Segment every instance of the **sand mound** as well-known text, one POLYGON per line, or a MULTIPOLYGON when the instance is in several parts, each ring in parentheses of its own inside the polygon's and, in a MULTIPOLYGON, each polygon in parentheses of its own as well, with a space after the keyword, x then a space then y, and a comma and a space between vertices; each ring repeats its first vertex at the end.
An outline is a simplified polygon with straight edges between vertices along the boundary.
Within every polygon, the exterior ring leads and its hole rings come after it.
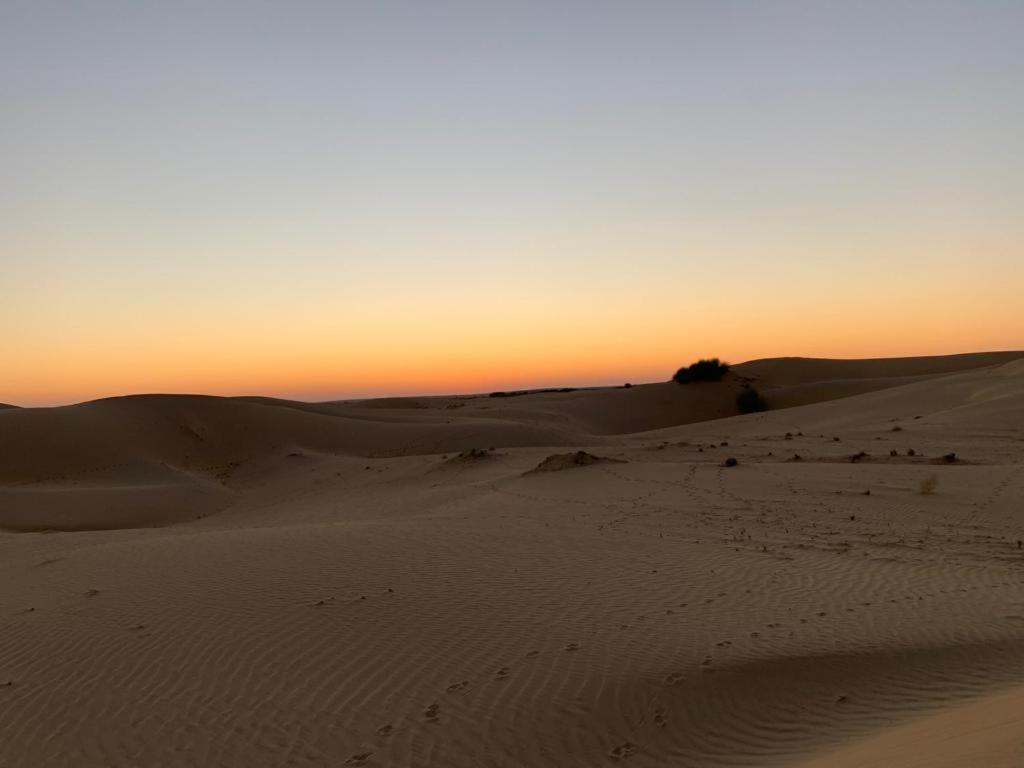
POLYGON ((624 463, 624 460, 620 459, 598 456, 581 450, 569 453, 551 455, 542 460, 530 473, 561 471, 601 463, 624 463))
POLYGON ((491 460, 497 456, 497 452, 493 449, 470 448, 442 461, 444 466, 463 466, 477 464, 491 460))

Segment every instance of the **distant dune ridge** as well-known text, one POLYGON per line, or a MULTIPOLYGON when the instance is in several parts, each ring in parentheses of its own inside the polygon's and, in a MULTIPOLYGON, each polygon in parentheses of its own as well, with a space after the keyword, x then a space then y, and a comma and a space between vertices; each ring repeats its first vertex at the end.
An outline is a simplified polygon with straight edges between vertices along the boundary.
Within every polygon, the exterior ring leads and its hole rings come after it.
POLYGON ((734 365, 721 381, 543 392, 305 403, 277 399, 158 395, 113 398, 57 408, 2 408, 0 429, 0 766, 266 765, 629 766, 1020 766, 1024 754, 1024 351, 884 360, 768 359, 734 365), (751 384, 766 398, 770 410, 737 416, 736 394, 751 384), (918 491, 933 476, 933 493, 918 491))

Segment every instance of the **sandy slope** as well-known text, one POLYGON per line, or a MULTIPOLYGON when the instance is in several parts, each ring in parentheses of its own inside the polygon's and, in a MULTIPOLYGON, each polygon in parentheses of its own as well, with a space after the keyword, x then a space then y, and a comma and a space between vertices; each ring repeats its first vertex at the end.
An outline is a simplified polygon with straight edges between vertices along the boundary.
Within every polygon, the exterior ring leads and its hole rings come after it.
POLYGON ((858 741, 846 748, 825 754, 806 763, 802 768, 853 768, 866 765, 895 765, 925 768, 953 768, 957 766, 984 766, 988 768, 1017 768, 1024 763, 1024 688, 1017 688, 1008 693, 992 695, 972 703, 884 731, 877 736, 858 741))
MULTIPOLYGON (((318 404, 176 396, 121 398, 56 409, 12 409, 0 414, 0 613, 0 766, 306 765, 433 766, 1019 765, 1024 656, 1024 359, 985 359, 980 368, 952 369, 944 359, 828 370, 812 405, 730 418, 737 379, 714 385, 660 385, 503 398, 461 397, 318 404), (533 467, 570 447, 617 460, 535 474, 533 467), (873 380, 875 391, 830 401, 854 379, 873 380)), ((813 375, 779 362, 769 372, 736 371, 777 387, 812 385, 813 375)))

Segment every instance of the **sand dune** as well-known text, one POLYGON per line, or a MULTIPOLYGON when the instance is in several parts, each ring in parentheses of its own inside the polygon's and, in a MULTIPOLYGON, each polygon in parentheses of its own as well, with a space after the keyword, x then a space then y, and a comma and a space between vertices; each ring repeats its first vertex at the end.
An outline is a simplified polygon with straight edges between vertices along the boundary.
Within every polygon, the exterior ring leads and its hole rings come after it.
POLYGON ((845 359, 803 358, 798 357, 765 359, 750 361, 734 366, 734 370, 743 375, 770 382, 772 386, 804 384, 816 382, 856 379, 876 379, 930 376, 957 372, 1004 364, 1024 357, 1024 352, 1006 351, 937 356, 898 358, 845 359))
POLYGON ((928 357, 904 358, 886 358, 855 360, 804 358, 780 358, 752 361, 736 366, 734 370, 740 375, 750 378, 763 393, 773 408, 791 407, 841 398, 915 382, 951 373, 1007 363, 1021 358, 1021 352, 994 352, 928 357))
POLYGON ((894 361, 756 361, 720 384, 663 384, 498 398, 467 396, 310 404, 269 399, 162 396, 119 398, 54 409, 10 409, 0 416, 0 761, 2 766, 336 766, 789 766, 1018 765, 1024 701, 1024 521, 1024 358, 1006 355, 894 361), (745 416, 733 416, 739 377, 754 376, 765 390, 808 387, 817 402, 745 416), (872 391, 852 395, 840 382, 869 381, 872 391), (546 461, 571 464, 571 471, 533 472, 546 461), (577 449, 610 461, 566 461, 577 449))

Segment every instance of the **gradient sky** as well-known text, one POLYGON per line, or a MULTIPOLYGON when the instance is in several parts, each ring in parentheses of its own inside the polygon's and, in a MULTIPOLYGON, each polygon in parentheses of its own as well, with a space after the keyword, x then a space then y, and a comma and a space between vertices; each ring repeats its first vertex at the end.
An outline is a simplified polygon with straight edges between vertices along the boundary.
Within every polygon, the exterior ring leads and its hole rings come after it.
POLYGON ((1024 2, 418 2, 3 0, 0 9, 0 401, 25 405, 62 403, 131 392, 261 393, 307 399, 666 379, 678 365, 711 353, 732 360, 783 355, 858 357, 1024 348, 1024 2))

